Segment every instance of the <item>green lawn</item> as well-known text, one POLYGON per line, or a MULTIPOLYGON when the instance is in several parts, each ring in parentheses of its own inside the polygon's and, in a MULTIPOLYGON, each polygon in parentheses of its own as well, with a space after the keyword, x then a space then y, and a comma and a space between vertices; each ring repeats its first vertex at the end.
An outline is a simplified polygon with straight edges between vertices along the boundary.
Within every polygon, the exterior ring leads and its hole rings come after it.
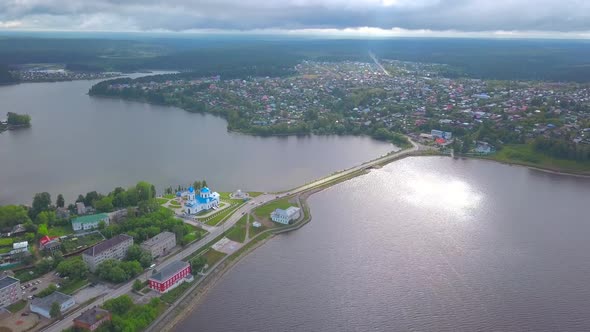
POLYGON ((259 207, 254 210, 255 214, 259 217, 265 218, 269 218, 272 211, 273 212, 277 208, 281 209, 285 209, 291 206, 296 206, 296 204, 288 202, 291 198, 292 197, 288 197, 286 198, 277 200, 270 202, 269 203, 259 207))
POLYGON ((530 144, 520 144, 518 145, 509 145, 503 146, 501 150, 494 154, 486 157, 485 158, 507 163, 512 163, 535 167, 543 168, 556 171, 568 172, 585 173, 590 174, 590 162, 579 162, 571 160, 557 159, 535 151, 530 144))
POLYGON ((158 203, 158 204, 162 205, 168 202, 170 200, 166 198, 156 198, 156 200, 158 203))
POLYGON ((164 294, 160 297, 161 300, 169 304, 170 304, 174 303, 177 299, 189 289, 194 282, 188 283, 189 282, 185 282, 180 285, 179 285, 175 288, 164 294))
POLYGON ((88 284, 88 280, 87 279, 83 279, 81 280, 77 280, 70 282, 69 282, 59 289, 60 292, 70 295, 72 294, 84 286, 88 284))
POLYGON ((11 247, 0 247, 0 254, 5 254, 10 252, 13 248, 11 247))
POLYGON ((214 249, 210 249, 202 256, 206 258, 209 268, 213 267, 216 263, 226 256, 226 254, 215 250, 214 249))
POLYGON ((62 246, 67 253, 73 252, 84 248, 89 247, 103 240, 103 236, 99 233, 93 233, 86 235, 77 237, 73 237, 62 241, 62 246))
POLYGON ((172 207, 178 208, 181 207, 181 204, 175 201, 170 201, 170 204, 168 204, 172 207))
POLYGON ((251 198, 252 196, 253 198, 262 195, 260 194, 264 194, 261 192, 248 192, 251 198))
POLYGON ((228 238, 231 240, 242 243, 244 242, 246 234, 246 227, 247 215, 244 215, 229 231, 226 236, 228 238))
POLYGON ((27 303, 25 300, 19 300, 19 301, 12 304, 7 307, 7 308, 11 313, 15 313, 21 310, 26 307, 27 303))
POLYGON ((257 235, 258 234, 268 229, 266 226, 262 225, 261 226, 257 228, 252 225, 253 222, 255 222, 251 219, 250 223, 250 227, 249 232, 250 239, 257 235))
POLYGON ((236 205, 228 207, 227 207, 222 210, 219 212, 213 215, 210 220, 209 220, 205 223, 210 226, 215 226, 218 224, 226 217, 230 214, 234 212, 239 206, 240 205, 236 205))
POLYGON ((163 198, 170 199, 172 199, 176 197, 176 195, 174 194, 166 194, 168 195, 163 195, 163 198))
POLYGON ((51 237, 58 237, 71 234, 73 233, 73 228, 72 230, 71 225, 66 225, 68 226, 57 226, 49 227, 48 230, 48 236, 51 237))

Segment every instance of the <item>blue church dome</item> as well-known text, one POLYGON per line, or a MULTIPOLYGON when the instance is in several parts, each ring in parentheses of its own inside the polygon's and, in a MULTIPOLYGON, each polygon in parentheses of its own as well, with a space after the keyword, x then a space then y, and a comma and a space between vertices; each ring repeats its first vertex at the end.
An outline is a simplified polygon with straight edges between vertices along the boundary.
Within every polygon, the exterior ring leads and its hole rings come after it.
POLYGON ((194 193, 194 189, 191 185, 188 189, 188 191, 192 193, 193 191, 194 193))
POLYGON ((201 192, 204 193, 210 192, 210 189, 207 187, 205 187, 201 189, 201 192))

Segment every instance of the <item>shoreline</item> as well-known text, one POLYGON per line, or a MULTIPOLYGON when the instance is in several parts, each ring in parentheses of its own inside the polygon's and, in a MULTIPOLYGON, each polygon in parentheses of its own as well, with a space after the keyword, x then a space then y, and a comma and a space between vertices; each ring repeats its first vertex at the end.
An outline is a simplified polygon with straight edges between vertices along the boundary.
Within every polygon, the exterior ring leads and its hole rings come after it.
POLYGON ((470 156, 457 156, 457 158, 473 159, 478 160, 497 163, 509 166, 515 166, 527 168, 533 170, 539 171, 545 173, 566 176, 582 178, 590 178, 590 173, 581 173, 570 171, 563 171, 555 169, 539 167, 540 166, 535 166, 524 163, 520 163, 516 161, 512 162, 498 160, 490 158, 470 156))
MULTIPOLYGON (((221 279, 246 257, 278 234, 296 230, 304 226, 312 220, 311 211, 307 203, 307 199, 316 193, 335 185, 363 175, 367 174, 370 169, 379 168, 388 164, 410 157, 433 156, 449 156, 432 152, 430 153, 418 153, 402 155, 398 157, 379 164, 379 167, 374 167, 352 174, 348 177, 321 185, 316 188, 312 188, 297 195, 302 207, 307 210, 308 216, 307 218, 287 228, 281 228, 273 230, 267 230, 271 235, 264 239, 257 242, 233 258, 227 257, 231 261, 226 265, 222 266, 219 271, 215 269, 204 278, 212 278, 209 280, 203 279, 203 284, 196 285, 195 288, 189 291, 193 296, 186 305, 183 306, 181 311, 171 317, 166 317, 162 316, 162 320, 168 323, 156 330, 155 328, 162 322, 151 326, 145 331, 171 331, 179 324, 188 318, 191 313, 199 308, 200 305, 204 302, 209 291, 213 289, 221 279)), ((547 173, 553 174, 586 178, 590 178, 590 175, 568 173, 545 169, 514 163, 507 163, 491 159, 463 156, 458 157, 461 158, 482 160, 490 162, 494 162, 510 166, 514 166, 523 167, 547 173)), ((184 299, 174 304, 170 308, 178 307, 184 299)), ((191 294, 187 294, 186 300, 191 296, 191 294)), ((265 234, 261 233, 257 237, 265 234)))

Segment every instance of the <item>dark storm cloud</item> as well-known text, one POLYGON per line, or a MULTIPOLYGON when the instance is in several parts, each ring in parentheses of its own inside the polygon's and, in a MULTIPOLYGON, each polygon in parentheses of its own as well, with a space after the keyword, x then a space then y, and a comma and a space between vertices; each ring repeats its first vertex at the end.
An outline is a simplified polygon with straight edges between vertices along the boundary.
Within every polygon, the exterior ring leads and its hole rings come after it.
POLYGON ((590 1, 584 0, 372 0, 361 1, 347 0, 171 0, 164 1, 144 0, 1 0, 0 5, 0 26, 17 25, 26 28, 120 30, 166 30, 179 31, 197 29, 317 29, 327 28, 336 29, 363 27, 441 30, 452 30, 468 32, 504 30, 573 32, 590 30, 590 1))

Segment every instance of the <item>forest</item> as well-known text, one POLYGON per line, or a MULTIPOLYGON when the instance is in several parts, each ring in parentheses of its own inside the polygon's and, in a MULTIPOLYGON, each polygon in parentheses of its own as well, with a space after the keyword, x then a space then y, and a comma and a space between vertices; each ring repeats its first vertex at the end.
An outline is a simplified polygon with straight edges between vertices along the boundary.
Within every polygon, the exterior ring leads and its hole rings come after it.
POLYGON ((185 71, 201 75, 217 74, 240 77, 246 74, 254 76, 277 75, 276 71, 283 71, 302 60, 331 61, 353 60, 370 62, 367 52, 371 51, 381 58, 418 62, 449 64, 447 76, 464 76, 486 79, 567 81, 590 82, 590 44, 583 41, 561 40, 524 40, 404 38, 400 39, 303 39, 287 38, 280 40, 266 40, 262 37, 236 37, 217 38, 197 37, 185 38, 173 37, 165 38, 114 35, 109 36, 74 38, 7 37, 0 40, 0 83, 13 81, 5 67, 17 68, 21 65, 35 63, 60 63, 73 70, 88 71, 137 71, 155 69, 185 71))

